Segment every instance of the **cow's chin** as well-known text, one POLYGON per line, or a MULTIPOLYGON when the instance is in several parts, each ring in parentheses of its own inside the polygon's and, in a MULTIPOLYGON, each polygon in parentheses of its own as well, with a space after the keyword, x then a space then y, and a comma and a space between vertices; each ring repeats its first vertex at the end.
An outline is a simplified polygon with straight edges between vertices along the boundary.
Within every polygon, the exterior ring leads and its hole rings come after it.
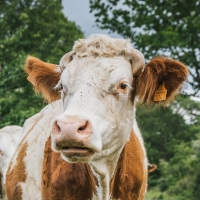
POLYGON ((55 143, 53 141, 52 143, 52 148, 55 152, 60 153, 62 158, 66 161, 72 163, 81 162, 86 163, 90 161, 92 156, 95 154, 95 150, 93 150, 89 148, 81 146, 70 146, 62 148, 61 147, 57 147, 55 143))
POLYGON ((77 149, 79 148, 71 148, 67 149, 63 149, 61 152, 61 155, 64 160, 71 163, 81 162, 84 163, 88 163, 91 159, 91 158, 94 153, 95 152, 90 149, 86 148, 77 149))
POLYGON ((102 150, 102 146, 100 142, 93 142, 89 141, 84 143, 82 143, 75 141, 66 142, 66 141, 62 143, 57 142, 57 144, 52 138, 51 142, 51 146, 53 150, 54 151, 61 154, 61 157, 66 161, 72 163, 80 162, 87 163, 92 160, 94 156, 102 150))

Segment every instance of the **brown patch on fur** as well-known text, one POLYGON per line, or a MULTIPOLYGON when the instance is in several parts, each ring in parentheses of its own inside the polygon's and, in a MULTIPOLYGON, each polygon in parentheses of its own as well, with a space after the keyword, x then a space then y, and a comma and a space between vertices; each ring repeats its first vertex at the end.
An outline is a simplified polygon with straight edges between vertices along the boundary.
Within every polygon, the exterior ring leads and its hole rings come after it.
POLYGON ((48 63, 43 62, 40 60, 34 57, 30 56, 28 56, 26 61, 25 70, 27 74, 31 74, 31 78, 35 84, 35 90, 37 93, 41 92, 46 100, 50 103, 58 99, 60 99, 60 93, 57 91, 53 89, 56 85, 60 79, 60 72, 55 70, 57 67, 58 69, 60 68, 56 65, 48 63))
POLYGON ((144 156, 142 148, 138 139, 132 129, 131 135, 129 140, 126 144, 121 154, 116 167, 114 176, 111 182, 110 188, 110 192, 113 198, 116 199, 136 200, 140 200, 144 199, 145 193, 145 191, 147 187, 147 172, 144 166, 144 156))
POLYGON ((12 160, 9 166, 8 171, 6 177, 6 192, 8 200, 12 200, 14 199, 21 200, 22 198, 22 189, 19 183, 24 183, 26 179, 25 167, 24 158, 26 155, 26 151, 28 146, 27 143, 24 143, 21 147, 19 152, 18 155, 16 164, 11 172, 10 172, 12 164, 12 160))
POLYGON ((162 83, 165 82, 165 87, 167 90, 167 97, 165 101, 162 101, 162 104, 165 105, 171 100, 173 100, 174 97, 178 92, 182 84, 186 79, 188 74, 188 70, 186 66, 180 62, 175 60, 170 59, 163 57, 158 57, 153 59, 148 63, 146 65, 144 71, 138 77, 136 81, 136 93, 139 97, 140 101, 141 99, 145 105, 154 105, 160 102, 155 102, 154 100, 154 96, 155 92, 162 83))
POLYGON ((67 199, 72 200, 85 200, 92 199, 93 195, 95 192, 96 180, 88 164, 78 163, 73 164, 65 161, 61 158, 59 153, 52 151, 51 146, 51 140, 50 137, 46 143, 45 149, 43 165, 42 176, 42 200, 63 200, 67 199))

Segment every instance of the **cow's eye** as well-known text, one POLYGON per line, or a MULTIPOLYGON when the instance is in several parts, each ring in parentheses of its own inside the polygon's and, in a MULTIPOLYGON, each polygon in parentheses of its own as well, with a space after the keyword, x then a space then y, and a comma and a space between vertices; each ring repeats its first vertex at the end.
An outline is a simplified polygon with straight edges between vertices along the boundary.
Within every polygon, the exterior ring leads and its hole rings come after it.
POLYGON ((120 85, 120 89, 125 90, 127 86, 125 83, 123 83, 120 85))
POLYGON ((117 92, 120 92, 125 94, 127 92, 128 84, 125 82, 120 82, 117 87, 117 92))
POLYGON ((63 87, 63 86, 64 85, 60 84, 60 88, 62 91, 63 87))

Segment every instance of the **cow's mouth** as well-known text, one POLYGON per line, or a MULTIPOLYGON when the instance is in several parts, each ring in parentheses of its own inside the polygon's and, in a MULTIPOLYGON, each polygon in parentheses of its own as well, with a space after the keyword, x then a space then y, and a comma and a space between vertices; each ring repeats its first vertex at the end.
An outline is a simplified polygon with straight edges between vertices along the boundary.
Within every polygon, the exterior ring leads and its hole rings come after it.
POLYGON ((71 147, 66 147, 62 148, 62 152, 64 156, 69 157, 75 156, 79 156, 83 157, 90 156, 94 153, 94 151, 88 148, 84 147, 70 146, 71 147))

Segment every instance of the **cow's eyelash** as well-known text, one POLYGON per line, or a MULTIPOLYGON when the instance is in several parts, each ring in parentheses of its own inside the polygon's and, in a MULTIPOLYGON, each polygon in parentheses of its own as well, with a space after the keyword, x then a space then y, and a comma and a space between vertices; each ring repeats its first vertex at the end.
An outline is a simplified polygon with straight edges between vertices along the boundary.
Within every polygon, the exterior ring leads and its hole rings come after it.
POLYGON ((128 83, 123 83, 125 84, 131 89, 129 90, 133 90, 133 87, 128 83))

